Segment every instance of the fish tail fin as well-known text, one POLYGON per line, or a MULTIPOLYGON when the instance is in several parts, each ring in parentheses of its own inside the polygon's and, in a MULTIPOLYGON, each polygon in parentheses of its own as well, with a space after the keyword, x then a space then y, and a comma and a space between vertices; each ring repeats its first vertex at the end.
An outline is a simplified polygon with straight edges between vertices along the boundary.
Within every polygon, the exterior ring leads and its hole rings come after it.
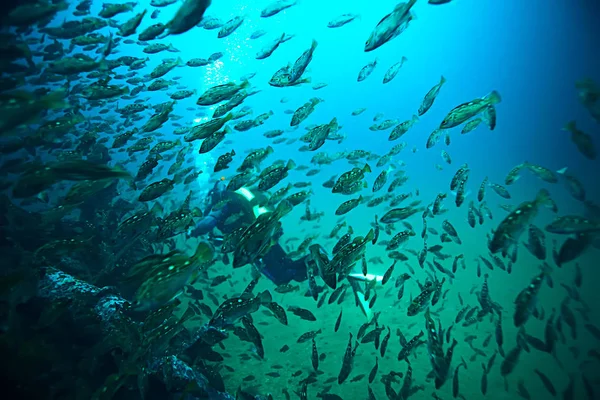
POLYGON ((440 86, 447 82, 447 80, 442 74, 440 81, 440 86))
POLYGON ((266 290, 262 292, 257 296, 261 304, 267 304, 272 302, 272 297, 271 293, 267 290, 266 290))
POLYGON ((276 210, 274 211, 278 214, 279 218, 281 218, 286 215, 293 210, 293 208, 292 204, 288 201, 287 200, 283 200, 278 204, 276 210))
POLYGON ((372 172, 370 165, 367 163, 366 162, 363 168, 363 172, 368 172, 368 173, 372 172))
POLYGON ((566 175, 568 170, 568 167, 564 167, 562 168, 557 170, 556 172, 561 175, 566 175))
POLYGON ((571 121, 570 121, 566 124, 565 125, 562 130, 564 131, 573 132, 577 129, 576 124, 577 123, 573 120, 571 121))
POLYGON ((417 114, 413 114, 412 121, 414 123, 419 121, 419 116, 417 114))
POLYGON ((550 196, 549 192, 545 189, 541 189, 538 193, 536 197, 535 202, 536 204, 543 205, 548 208, 554 211, 555 212, 557 212, 557 206, 553 199, 550 196))
POLYGON ((313 38, 311 46, 311 50, 314 51, 318 45, 318 43, 315 38, 314 40, 313 38))
POLYGON ((489 103, 490 104, 495 104, 500 103, 502 99, 501 98, 500 94, 495 90, 492 91, 492 92, 488 94, 485 98, 489 103))
POLYGON ((200 242, 197 247, 195 252, 193 256, 194 261, 208 262, 212 260, 214 253, 214 251, 210 245, 206 242, 200 242))
POLYGON ((287 164, 286 167, 289 170, 294 169, 296 167, 296 163, 291 159, 290 159, 287 164))
POLYGON ((545 204, 550 200, 550 196, 549 192, 545 189, 540 189, 536 196, 536 200, 535 201, 540 204, 545 204))
POLYGON ((365 295, 361 287, 362 286, 358 284, 364 279, 361 280, 362 274, 356 274, 361 276, 357 279, 352 279, 350 275, 348 280, 354 293, 356 302, 360 309, 366 317, 367 322, 371 322, 373 316, 373 312, 371 310, 369 306, 369 302, 365 299, 365 295))
POLYGON ((164 211, 163 206, 159 203, 161 202, 155 202, 152 208, 151 209, 151 213, 156 214, 161 213, 164 211))
POLYGON ((549 275, 554 271, 548 263, 543 263, 540 268, 541 272, 542 273, 547 276, 548 275, 549 275))
POLYGON ((66 96, 68 93, 65 89, 60 89, 55 91, 44 96, 40 101, 48 108, 54 109, 59 108, 66 107, 68 104, 64 101, 66 96))

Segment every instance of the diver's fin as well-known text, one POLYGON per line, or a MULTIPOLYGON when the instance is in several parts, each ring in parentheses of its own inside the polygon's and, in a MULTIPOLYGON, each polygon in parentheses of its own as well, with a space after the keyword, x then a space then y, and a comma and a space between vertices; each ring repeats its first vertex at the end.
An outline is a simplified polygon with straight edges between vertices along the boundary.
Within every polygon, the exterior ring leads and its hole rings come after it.
POLYGON ((365 296, 363 292, 362 282, 374 282, 381 283, 383 279, 383 275, 378 275, 370 274, 364 275, 361 273, 353 273, 348 275, 347 279, 351 286, 353 290, 357 304, 367 319, 367 322, 370 322, 373 317, 373 312, 369 306, 369 302, 365 300, 365 296))
POLYGON ((372 319, 373 315, 372 311, 369 307, 369 302, 365 300, 364 293, 358 291, 354 291, 355 297, 357 301, 359 307, 365 316, 366 318, 368 323, 370 323, 372 319))
POLYGON ((348 279, 351 280, 367 282, 371 282, 376 279, 377 283, 381 283, 383 279, 383 275, 378 275, 370 274, 364 275, 361 273, 352 273, 348 275, 348 279))

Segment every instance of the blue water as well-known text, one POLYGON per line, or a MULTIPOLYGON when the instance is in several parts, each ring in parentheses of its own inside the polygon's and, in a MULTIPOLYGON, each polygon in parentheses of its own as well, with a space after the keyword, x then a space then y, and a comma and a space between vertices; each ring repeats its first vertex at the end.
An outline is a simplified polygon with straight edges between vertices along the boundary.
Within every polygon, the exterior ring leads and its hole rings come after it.
MULTIPOLYGON (((462 248, 449 244, 450 254, 464 253, 468 268, 451 284, 447 310, 441 312, 443 326, 449 326, 458 309, 456 293, 466 298, 473 285, 480 286, 482 280, 475 275, 475 257, 487 254, 487 236, 506 214, 498 205, 532 200, 540 188, 548 188, 559 207, 559 215, 584 213, 582 205, 570 196, 562 182, 551 186, 526 171, 510 189, 512 200, 501 199, 488 188, 486 197, 495 218, 471 230, 466 221, 467 203, 473 200, 484 177, 502 185, 507 172, 525 160, 555 170, 566 168, 584 184, 589 200, 600 202, 599 162, 583 158, 562 127, 572 119, 599 144, 599 127, 579 101, 574 82, 588 76, 600 82, 600 6, 595 1, 527 1, 457 0, 436 7, 419 0, 414 8, 416 18, 404 33, 371 53, 363 52, 366 39, 379 20, 393 9, 395 1, 298 0, 298 4, 270 18, 260 18, 260 12, 270 1, 214 1, 206 14, 225 21, 242 14, 246 20, 232 35, 218 40, 216 30, 197 29, 153 42, 170 43, 181 52, 153 54, 141 74, 148 73, 165 58, 180 57, 184 63, 191 58, 207 58, 216 51, 225 54, 214 64, 201 68, 177 67, 163 78, 182 77, 177 82, 198 94, 177 102, 173 114, 181 116, 180 124, 191 125, 208 119, 185 109, 194 106, 196 98, 208 88, 257 72, 250 82, 259 92, 243 102, 254 110, 253 117, 268 111, 275 112, 264 125, 245 132, 234 132, 228 137, 233 143, 220 145, 207 156, 197 156, 196 165, 206 171, 192 189, 202 196, 220 176, 230 179, 234 169, 212 174, 212 164, 220 154, 233 148, 238 154, 234 167, 247 151, 272 144, 262 133, 274 129, 284 129, 286 138, 299 137, 307 124, 323 124, 336 117, 346 138, 341 144, 329 140, 319 151, 330 152, 363 149, 383 156, 393 145, 406 140, 407 146, 391 163, 405 171, 410 180, 397 193, 418 191, 425 206, 441 191, 450 194, 445 203, 450 211, 430 225, 439 230, 442 219, 451 220, 464 241, 462 248), (425 149, 427 138, 454 106, 486 95, 496 89, 503 99, 497 106, 498 124, 492 132, 484 125, 464 136, 458 127, 450 130, 451 144, 447 148, 442 139, 433 149, 425 149), (384 113, 384 119, 408 120, 416 113, 426 92, 443 77, 447 79, 431 109, 398 142, 387 142, 388 131, 369 131, 376 113, 384 113), (279 68, 296 60, 314 39, 319 43, 306 73, 312 83, 298 87, 274 88, 267 83, 279 68), (447 186, 461 164, 470 164, 467 202, 458 210, 447 186), (292 116, 284 110, 295 110, 315 95, 324 100, 296 132, 288 127, 292 116), (296 35, 264 60, 255 60, 255 53, 280 33, 296 35), (339 29, 327 29, 327 22, 343 13, 360 13, 360 18, 339 29), (381 84, 387 68, 403 57, 408 58, 393 82, 381 84), (372 75, 362 82, 356 82, 360 68, 376 59, 378 64, 372 75), (452 165, 445 164, 440 154, 442 148, 452 156, 452 165), (259 28, 269 33, 253 41, 249 35, 259 28), (360 116, 350 116, 353 109, 368 108, 360 116), (312 84, 327 83, 325 88, 315 91, 312 84)), ((524 379, 534 400, 549 398, 532 370, 538 367, 551 376, 562 393, 570 375, 578 375, 582 358, 575 360, 563 344, 557 356, 566 368, 562 371, 548 354, 524 353, 517 371, 509 378, 511 392, 504 392, 504 383, 497 370, 490 375, 489 399, 512 399, 518 378, 524 379)), ((349 170, 352 166, 344 160, 322 168, 318 176, 305 178, 304 172, 291 171, 288 181, 312 180, 314 194, 310 206, 326 214, 318 226, 295 223, 305 210, 303 204, 283 221, 287 237, 318 233, 326 236, 338 219, 333 214, 338 205, 350 197, 335 195, 320 185, 331 176, 349 170)), ((492 298, 504 306, 505 351, 514 347, 516 330, 512 326, 512 301, 538 271, 539 262, 522 248, 512 276, 498 270, 489 273, 492 298)), ((363 321, 360 312, 350 311, 339 335, 331 336, 337 309, 316 314, 328 335, 319 348, 329 353, 326 376, 337 374, 349 330, 354 332, 363 321)), ((598 321, 598 250, 591 250, 579 260, 585 278, 579 294, 593 309, 590 315, 598 321)), ((543 288, 540 298, 547 315, 566 297, 559 283, 572 284, 573 269, 571 264, 555 272, 555 289, 543 288)), ((283 363, 287 357, 279 357, 278 349, 315 325, 300 324, 288 333, 263 331, 264 340, 278 339, 265 346, 269 361, 283 363)), ((387 206, 374 209, 361 206, 344 217, 360 236, 366 234, 376 213, 381 217, 387 206)), ((275 152, 268 161, 294 159, 298 165, 309 165, 314 152, 298 152, 301 142, 273 145, 275 152)), ((461 374, 461 391, 469 400, 480 398, 479 385, 482 357, 461 374)), ((394 299, 380 298, 378 308, 385 311, 381 322, 392 327, 407 325, 404 309, 391 308, 394 299)), ((429 398, 434 386, 424 379, 430 368, 423 348, 415 365, 415 382, 426 387, 413 398, 429 398)), ((347 400, 365 398, 365 380, 333 389, 347 400)), ((580 325, 580 337, 566 345, 578 347, 583 354, 599 345, 580 325)), ((367 345, 355 362, 355 373, 368 373, 375 358, 367 345)), ((394 360, 399 346, 394 334, 382 370, 406 370, 394 360)), ((119 44, 111 58, 126 55, 147 58, 138 44, 119 44)), ((287 377, 298 368, 296 362, 309 363, 307 348, 290 352, 287 377)), ((158 21, 166 23, 178 8, 175 4, 162 9, 158 19, 145 18, 137 32, 158 21)), ((495 329, 487 320, 476 330, 454 328, 458 339, 475 331, 481 340, 495 329)), ((172 90, 141 93, 137 98, 148 98, 148 105, 167 101, 172 90)), ((282 398, 281 387, 297 388, 297 380, 282 382, 265 381, 261 389, 277 388, 276 398, 282 398)), ((269 368, 253 360, 236 368, 260 376, 269 368)), ((389 264, 381 247, 371 248, 367 254, 384 258, 384 265, 372 267, 375 273, 383 273, 389 264)), ((534 321, 527 332, 543 338, 544 321, 534 321)), ((276 300, 315 308, 308 300, 280 296, 276 300)), ((535 221, 541 227, 552 220, 554 214, 544 209, 535 221)), ((166 135, 159 140, 176 140, 169 123, 157 131, 166 135)), ((50 26, 58 26, 72 13, 72 9, 57 15, 50 26)), ((419 215, 409 220, 419 235, 422 223, 419 215)), ((442 398, 451 398, 451 381, 439 393, 442 398)), ((140 1, 133 12, 152 9, 147 1, 140 1)), ((598 383, 597 360, 594 369, 586 369, 591 379, 598 383)), ((374 168, 367 178, 370 187, 381 169, 374 168)), ((471 355, 462 342, 456 353, 467 358, 471 355)), ((418 235, 409 248, 419 251, 423 244, 418 235)), ((555 238, 561 243, 564 238, 547 234, 549 253, 555 238)), ((406 294, 403 302, 419 293, 415 284, 406 294)), ((94 1, 90 15, 98 15, 102 2, 94 1)), ((415 335, 423 324, 418 316, 411 335, 415 335)), ((134 15, 130 12, 115 17, 121 23, 134 15)), ((578 380, 576 399, 586 398, 578 380)), ((378 398, 384 398, 383 386, 376 381, 378 398)), ((243 376, 236 374, 230 380, 237 385, 243 376)), ((117 32, 115 28, 104 28, 100 33, 117 32)), ((94 116, 94 110, 84 111, 85 116, 94 116)), ((412 257, 410 262, 424 278, 412 257)), ((203 111, 211 116, 214 106, 203 111)), ((194 142, 194 155, 201 143, 194 142)), ((178 190, 181 199, 188 193, 178 190)), ((135 174, 137 165, 129 164, 135 174)), ((137 197, 125 192, 125 198, 137 197)))
MULTIPOLYGON (((498 106, 499 126, 493 133, 481 129, 465 138, 453 133, 454 142, 449 151, 455 164, 470 163, 474 182, 487 175, 499 182, 513 166, 526 160, 554 169, 567 167, 582 180, 589 191, 598 190, 591 175, 585 173, 593 163, 582 158, 561 129, 568 120, 575 119, 582 130, 592 133, 598 128, 578 101, 574 83, 578 79, 597 76, 600 62, 595 54, 598 28, 594 23, 593 5, 530 3, 525 9, 518 2, 496 5, 486 2, 456 1, 443 6, 415 5, 417 18, 402 35, 373 52, 362 52, 366 38, 380 18, 393 7, 394 2, 379 1, 376 7, 365 8, 361 1, 333 2, 326 6, 319 1, 303 0, 300 4, 269 18, 260 18, 259 11, 269 2, 214 2, 207 14, 224 20, 245 14, 246 20, 238 30, 225 39, 217 39, 215 31, 195 30, 162 41, 174 45, 181 53, 163 53, 149 57, 148 72, 164 58, 181 55, 184 61, 194 57, 206 57, 219 50, 225 56, 212 67, 175 69, 169 76, 180 75, 183 84, 199 93, 212 85, 238 79, 248 72, 258 72, 251 81, 262 92, 249 98, 244 104, 254 108, 254 116, 272 109, 276 113, 261 127, 263 131, 288 126, 290 116, 282 113, 285 109, 295 109, 314 95, 324 99, 308 122, 323 123, 336 116, 348 138, 341 147, 329 142, 322 150, 329 151, 364 149, 383 154, 390 148, 384 133, 367 131, 376 113, 384 113, 386 118, 409 119, 416 111, 425 93, 444 75, 448 80, 432 108, 403 140, 408 141, 407 151, 416 146, 419 152, 407 165, 407 173, 426 197, 431 197, 455 173, 451 167, 439 174, 432 166, 441 162, 438 146, 428 151, 424 148, 424 141, 449 110, 458 104, 484 95, 494 89, 500 92, 504 101, 498 106), (294 61, 308 47, 313 38, 320 42, 308 72, 313 83, 324 82, 329 86, 315 92, 310 87, 274 88, 264 84, 280 66, 294 61), (255 60, 254 55, 264 44, 282 32, 297 36, 283 44, 267 60, 255 60), (335 16, 346 12, 361 13, 361 19, 338 29, 328 29, 325 24, 335 16), (382 85, 381 80, 388 67, 403 56, 409 58, 397 76, 390 84, 382 85), (376 58, 379 63, 373 74, 364 82, 355 82, 360 68, 376 58), (256 41, 248 38, 255 29, 264 29, 269 33, 256 41), (359 117, 350 117, 350 111, 364 106, 368 110, 359 117), (279 104, 280 97, 289 97, 289 104, 279 104)), ((235 134, 236 144, 260 147, 269 143, 256 131, 235 134)), ((188 121, 190 112, 182 110, 194 102, 192 97, 178 103, 175 113, 184 117, 180 122, 188 121)), ((140 57, 146 56, 137 45, 120 45, 119 52, 140 57)), ((167 21, 174 7, 163 8, 159 21, 167 21)), ((152 102, 165 101, 164 93, 152 94, 152 102)), ((312 153, 300 154, 293 152, 294 157, 308 161, 312 153)), ((147 18, 138 31, 154 21, 147 18)), ((533 190, 522 194, 529 198, 534 194, 533 190)), ((279 145, 277 151, 288 151, 285 146, 279 145)), ((410 157, 406 151, 400 156, 410 157)), ((338 172, 347 167, 340 165, 338 172)))

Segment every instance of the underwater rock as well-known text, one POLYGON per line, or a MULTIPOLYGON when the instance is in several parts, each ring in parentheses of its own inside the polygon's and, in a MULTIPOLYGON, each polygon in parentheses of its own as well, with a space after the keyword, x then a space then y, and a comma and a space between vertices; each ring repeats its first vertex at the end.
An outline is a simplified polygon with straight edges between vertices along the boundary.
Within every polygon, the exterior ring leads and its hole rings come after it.
MULTIPOLYGON (((102 332, 107 334, 121 328, 126 324, 138 324, 122 312, 127 308, 128 301, 117 294, 109 287, 100 288, 83 281, 55 268, 49 267, 38 283, 38 297, 54 302, 69 300, 71 312, 77 313, 78 308, 92 310, 100 323, 102 332)), ((217 391, 211 387, 207 378, 175 355, 167 355, 168 356, 155 357, 148 362, 147 372, 154 375, 163 382, 169 391, 182 392, 194 386, 194 391, 201 391, 207 393, 210 399, 221 400, 231 400, 235 398, 227 393, 217 391)), ((226 338, 228 334, 206 324, 193 333, 188 333, 186 338, 182 340, 178 350, 187 349, 200 342, 208 347, 226 338)))

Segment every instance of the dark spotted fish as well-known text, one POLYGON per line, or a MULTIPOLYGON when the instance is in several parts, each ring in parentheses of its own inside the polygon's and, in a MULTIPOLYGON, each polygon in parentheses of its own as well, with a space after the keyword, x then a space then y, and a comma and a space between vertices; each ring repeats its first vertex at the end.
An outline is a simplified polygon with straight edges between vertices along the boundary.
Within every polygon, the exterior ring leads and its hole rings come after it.
POLYGON ((407 316, 414 316, 424 309, 429 302, 432 294, 435 290, 435 287, 431 281, 428 281, 424 286, 422 292, 412 301, 407 310, 407 316))
POLYGON ((309 331, 303 334, 298 338, 297 342, 299 343, 303 343, 314 338, 318 335, 322 333, 322 330, 320 329, 316 331, 309 331))
POLYGON ((388 282, 391 277, 395 266, 397 261, 398 260, 394 260, 394 261, 390 267, 386 270, 382 279, 382 285, 386 285, 384 284, 388 282))
POLYGON ((246 331, 247 336, 250 342, 254 344, 256 351, 257 355, 262 359, 264 358, 264 350, 260 333, 258 331, 248 316, 246 315, 241 319, 243 324, 246 331))
POLYGON ((571 215, 557 217, 552 223, 548 224, 545 228, 546 231, 551 233, 571 235, 595 233, 600 232, 600 223, 583 217, 571 215))
POLYGON ((374 380, 376 376, 378 369, 379 366, 378 359, 376 356, 376 361, 369 374, 369 384, 371 384, 374 380))
POLYGON ((537 215, 537 210, 540 205, 544 205, 556 211, 556 205, 552 200, 547 190, 543 189, 538 192, 535 200, 522 203, 505 218, 494 232, 493 236, 488 245, 489 249, 493 254, 502 251, 506 251, 506 249, 517 242, 525 227, 529 225, 534 217, 537 215))
POLYGON ((288 325, 288 321, 286 312, 285 311, 278 303, 274 302, 270 302, 270 303, 265 304, 265 307, 272 311, 277 320, 283 324, 284 325, 288 325))
POLYGON ((226 300, 218 307, 208 325, 219 327, 230 325, 238 319, 253 312, 257 311, 260 306, 268 304, 272 302, 272 298, 269 291, 266 290, 255 297, 234 297, 226 300))
POLYGON ((342 315, 343 309, 340 309, 340 313, 336 321, 334 328, 334 332, 337 332, 339 329, 342 319, 342 315))
POLYGON ((546 259, 546 249, 545 240, 546 240, 544 232, 541 229, 534 225, 530 225, 528 232, 528 240, 525 244, 525 247, 538 259, 542 261, 546 259))
POLYGON ((552 271, 548 265, 543 266, 540 274, 536 275, 528 286, 520 292, 515 301, 515 311, 513 319, 515 327, 519 327, 522 326, 533 312, 537 302, 537 296, 542 284, 550 273, 552 271))
POLYGON ((289 306, 287 311, 291 312, 298 317, 307 321, 316 321, 316 318, 312 312, 306 309, 300 307, 294 306, 289 306))
POLYGON ((551 393, 553 397, 556 396, 557 392, 551 380, 543 373, 537 369, 534 369, 534 371, 538 376, 541 380, 546 389, 551 393))
POLYGON ((480 388, 481 392, 484 396, 487 394, 488 382, 487 378, 488 372, 486 369, 486 368, 485 364, 482 364, 483 371, 482 376, 480 388))
POLYGON ((388 328, 388 332, 382 341, 380 346, 379 348, 381 357, 383 358, 385 355, 389 339, 390 339, 391 335, 391 331, 389 327, 388 328))
POLYGON ((459 374, 459 368, 462 366, 466 368, 466 363, 463 362, 456 367, 454 372, 453 379, 452 393, 454 398, 457 398, 459 394, 459 377, 458 372, 459 374))
POLYGON ((517 363, 522 350, 521 346, 517 346, 511 350, 504 359, 501 365, 501 376, 505 377, 511 373, 515 367, 517 363))
POLYGON ((342 363, 342 367, 338 376, 338 384, 342 384, 346 380, 350 374, 352 370, 354 357, 358 346, 358 342, 354 348, 352 346, 352 341, 353 337, 351 332, 349 338, 348 344, 346 348, 342 363))
POLYGON ((313 367, 315 371, 317 371, 319 366, 319 356, 315 340, 313 336, 312 341, 312 347, 311 362, 313 367))

